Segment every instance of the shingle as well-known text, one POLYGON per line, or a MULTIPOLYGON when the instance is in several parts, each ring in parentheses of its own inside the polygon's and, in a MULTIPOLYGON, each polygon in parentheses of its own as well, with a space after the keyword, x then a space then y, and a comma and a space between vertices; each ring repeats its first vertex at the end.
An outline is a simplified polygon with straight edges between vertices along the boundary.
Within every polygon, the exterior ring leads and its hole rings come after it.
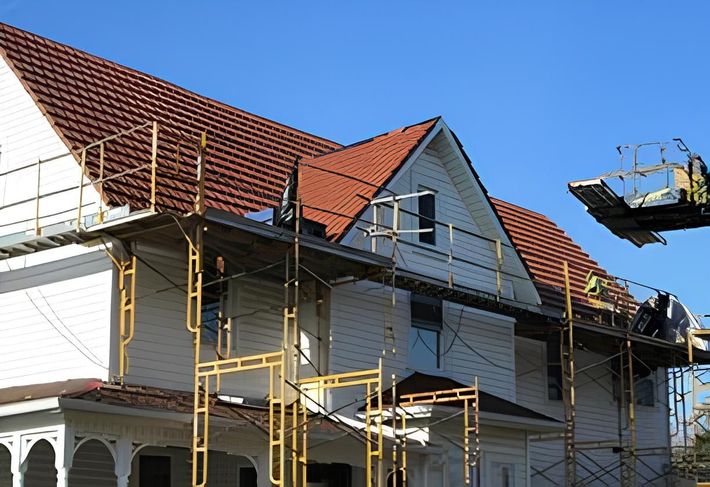
MULTIPOLYGON (((528 268, 544 305, 560 308, 564 308, 564 284, 563 261, 568 261, 570 280, 570 291, 575 309, 589 315, 594 308, 588 296, 584 292, 587 274, 592 271, 599 278, 610 279, 610 275, 561 229, 552 221, 544 215, 498 199, 491 198, 493 205, 512 241, 528 268)), ((620 310, 629 313, 635 309, 636 303, 632 296, 622 286, 614 285, 611 292, 617 297, 620 310)))
MULTIPOLYGON (((190 92, 167 82, 83 52, 0 23, 0 52, 46 110, 48 116, 72 149, 77 150, 99 139, 147 122, 158 121, 161 126, 157 197, 162 210, 185 210, 185 202, 194 201, 195 182, 195 145, 202 130, 208 131, 207 182, 207 206, 219 207, 238 214, 259 210, 276 204, 296 157, 308 158, 340 148, 339 144, 305 133, 190 92), (183 154, 182 169, 177 176, 173 171, 175 148, 179 143, 183 154), (258 198, 243 198, 235 195, 258 192, 258 198)), ((150 161, 150 141, 136 136, 121 140, 121 152, 117 152, 106 162, 106 174, 117 173, 150 161)), ((105 194, 111 204, 129 204, 137 208, 144 208, 149 197, 149 186, 133 187, 118 184, 107 185, 105 194)), ((91 177, 98 177, 98 157, 86 163, 91 177)))

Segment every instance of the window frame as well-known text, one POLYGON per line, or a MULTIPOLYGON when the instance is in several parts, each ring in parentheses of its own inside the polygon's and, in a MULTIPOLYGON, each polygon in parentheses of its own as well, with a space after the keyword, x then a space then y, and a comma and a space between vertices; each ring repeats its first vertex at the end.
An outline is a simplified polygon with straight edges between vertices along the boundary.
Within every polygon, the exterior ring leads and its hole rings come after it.
MULTIPOLYGON (((415 294, 410 294, 410 326, 408 338, 409 341, 408 346, 407 361, 408 367, 414 370, 429 371, 441 371, 443 367, 442 345, 443 331, 443 315, 444 305, 443 300, 415 294), (435 364, 433 368, 427 366, 422 367, 413 360, 413 347, 417 339, 421 340, 425 343, 421 335, 421 331, 434 332, 436 337, 435 364), (415 306, 430 306, 434 307, 434 317, 416 316, 415 306), (416 329, 416 335, 412 334, 416 329)), ((429 348, 427 344, 423 346, 429 348)))
POLYGON ((427 191, 431 193, 421 195, 417 197, 417 229, 421 230, 431 228, 432 232, 422 232, 418 233, 418 243, 431 246, 436 247, 436 241, 437 227, 436 223, 438 200, 436 191, 432 189, 424 187, 420 187, 418 191, 421 192, 427 191), (422 201, 431 197, 431 215, 424 215, 422 212, 422 201))

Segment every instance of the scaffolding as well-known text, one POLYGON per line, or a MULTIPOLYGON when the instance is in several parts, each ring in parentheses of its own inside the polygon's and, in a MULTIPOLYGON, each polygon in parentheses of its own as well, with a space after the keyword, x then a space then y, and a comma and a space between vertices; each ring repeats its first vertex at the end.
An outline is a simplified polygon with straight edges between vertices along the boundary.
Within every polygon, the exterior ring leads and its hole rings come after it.
MULTIPOLYGON (((194 401, 192 447, 192 482, 194 487, 207 485, 210 421, 209 414, 215 391, 220 391, 223 376, 258 370, 268 373, 269 445, 269 481, 278 486, 289 485, 287 462, 291 462, 290 485, 306 487, 308 475, 308 425, 312 408, 326 417, 331 415, 320 402, 325 390, 348 387, 365 387, 365 459, 368 487, 382 487, 385 481, 382 388, 383 362, 375 369, 300 378, 300 361, 303 356, 300 340, 299 308, 301 261, 301 211, 304 206, 297 194, 294 200, 295 230, 285 258, 282 346, 280 350, 256 355, 232 356, 236 343, 231 320, 220 303, 215 359, 205 360, 201 356, 203 325, 201 314, 205 249, 205 163, 207 151, 207 136, 203 133, 196 145, 196 190, 190 230, 184 229, 176 216, 169 214, 184 236, 187 248, 187 279, 186 328, 194 338, 194 401), (372 408, 371 397, 378 399, 372 408)), ((397 287, 415 292, 421 289, 465 305, 477 305, 527 319, 532 315, 529 310, 514 307, 504 293, 504 280, 531 280, 505 269, 504 250, 510 245, 434 219, 430 230, 408 230, 401 227, 399 214, 427 218, 400 207, 401 200, 422 196, 425 192, 377 198, 370 203, 374 210, 372 226, 363 230, 372 238, 372 250, 377 251, 377 237, 389 238, 392 248, 390 274, 393 306, 397 287), (446 261, 447 277, 445 286, 435 288, 417 275, 399 270, 396 255, 398 245, 418 246, 400 237, 404 234, 436 231, 437 226, 445 228, 448 238, 448 252, 439 252, 446 261), (456 282, 454 267, 457 263, 485 269, 495 277, 495 292, 489 293, 464 288, 456 282), (454 250, 459 238, 475 238, 485 240, 495 252, 495 264, 491 266, 456 256, 454 250), (393 224, 389 226, 379 219, 377 208, 393 210, 393 224)), ((600 472, 620 471, 620 483, 625 486, 637 484, 637 466, 645 452, 637 446, 634 387, 635 379, 634 365, 642 361, 634 352, 632 336, 628 333, 617 339, 618 351, 600 362, 580 369, 575 367, 574 348, 583 339, 578 336, 575 311, 572 307, 568 262, 564 262, 565 315, 563 320, 546 329, 558 334, 563 375, 564 431, 564 457, 565 485, 581 485, 600 474, 588 471, 581 475, 578 455, 589 459, 584 450, 610 448, 619 453, 618 465, 597 465, 600 472), (576 397, 577 378, 593 367, 605 366, 614 360, 618 361, 616 375, 620 382, 619 435, 615 441, 583 442, 575 439, 576 397)), ((157 122, 149 122, 98 141, 79 150, 81 179, 78 185, 65 191, 77 191, 79 203, 73 220, 74 234, 111 221, 103 186, 143 171, 149 181, 146 210, 156 212, 156 199, 160 127, 157 122), (106 175, 105 161, 108 144, 139 133, 145 135, 150 145, 148 161, 126 170, 106 175), (86 214, 84 187, 94 185, 100 196, 96 214, 86 214), (87 161, 96 151, 98 155, 99 175, 92 179, 87 171, 87 161)), ((470 484, 470 466, 479 466, 478 382, 471 388, 404 396, 398 403, 393 390, 393 475, 401 470, 406 485, 407 451, 406 407, 418 404, 462 402, 464 409, 464 480, 470 484), (398 418, 402 426, 400 436, 397 427, 398 418), (469 438, 475 442, 472 453, 469 438)), ((129 367, 128 347, 134 337, 137 270, 136 256, 127 251, 123 256, 117 252, 110 255, 118 271, 119 311, 119 353, 117 382, 123 383, 129 367)), ((692 339, 688 338, 688 369, 671 379, 675 396, 683 401, 680 409, 675 405, 676 434, 684 438, 684 469, 693 470, 698 456, 688 457, 688 425, 699 423, 695 408, 690 420, 686 416, 685 374, 691 374, 691 386, 695 386, 698 369, 693 360, 692 339)), ((16 253, 58 244, 43 221, 40 204, 48 195, 40 193, 42 166, 50 159, 12 170, 37 170, 37 191, 34 199, 35 215, 29 220, 14 223, 33 225, 34 240, 13 247, 16 253)), ((623 311, 616 296, 610 309, 613 317, 623 311)), ((78 238, 63 232, 60 237, 68 242, 78 238)), ((544 476, 547 468, 534 474, 544 476)))

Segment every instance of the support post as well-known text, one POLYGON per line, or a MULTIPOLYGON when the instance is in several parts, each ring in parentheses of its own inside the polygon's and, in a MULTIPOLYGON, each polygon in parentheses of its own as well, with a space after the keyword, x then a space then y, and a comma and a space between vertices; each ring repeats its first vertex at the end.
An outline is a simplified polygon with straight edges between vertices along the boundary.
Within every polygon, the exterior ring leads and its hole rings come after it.
POLYGON ((28 464, 26 460, 23 462, 21 447, 22 449, 22 443, 19 434, 16 434, 12 440, 11 461, 10 469, 12 477, 12 487, 24 487, 24 477, 27 470, 28 464))
POLYGON ((82 210, 83 202, 83 193, 85 172, 86 162, 86 149, 83 149, 81 153, 80 175, 79 180, 79 193, 77 213, 77 219, 75 228, 78 232, 81 227, 82 210))
POLYGON ((205 164, 207 140, 206 132, 202 132, 201 139, 198 145, 197 170, 197 194, 194 208, 196 214, 203 215, 206 209, 205 202, 205 175, 206 171, 205 164))
POLYGON ((75 437, 73 428, 62 426, 58 432, 55 447, 55 467, 57 474, 57 487, 69 487, 69 474, 73 461, 75 441, 75 437))
POLYGON ((563 265, 565 289, 566 317, 566 324, 561 328, 560 347, 561 366, 563 373, 563 394, 565 425, 564 441, 565 469, 565 486, 572 487, 576 486, 576 456, 575 433, 576 406, 575 401, 575 392, 574 334, 573 317, 568 262, 564 260, 563 265))
POLYGON ((120 437, 115 444, 116 455, 115 464, 115 473, 117 480, 117 487, 129 487, 129 479, 131 472, 131 468, 133 451, 133 447, 131 439, 127 437, 120 437))
POLYGON ((503 262, 503 256, 501 240, 496 238, 495 242, 496 252, 496 277, 497 301, 500 301, 501 296, 502 292, 502 278, 501 274, 503 262))
POLYGON ((454 281, 453 268, 453 263, 454 255, 453 257, 454 249, 454 228, 453 224, 449 223, 448 225, 449 235, 449 242, 448 267, 448 284, 449 288, 453 288, 454 281))
POLYGON ((208 458, 209 408, 209 377, 201 378, 199 372, 202 322, 201 318, 203 265, 203 222, 198 222, 194 230, 192 240, 188 241, 188 281, 186 325, 188 330, 193 333, 194 353, 194 380, 193 413, 192 462, 192 487, 202 487, 207 484, 208 458))
POLYGON ((40 202, 41 180, 41 159, 38 158, 37 165, 37 177, 36 190, 35 213, 35 236, 41 236, 40 223, 40 202))
POLYGON ((626 374, 622 383, 626 383, 626 390, 622 389, 621 400, 625 401, 626 420, 628 435, 628 441, 622 447, 622 460, 621 483, 622 487, 632 487, 636 486, 636 449, 637 445, 636 430, 635 403, 635 380, 633 366, 633 354, 631 340, 627 337, 625 342, 626 356, 626 370, 621 370, 622 377, 626 374))
POLYGON ((129 365, 127 348, 134 336, 135 326, 135 302, 136 280, 137 265, 136 264, 136 256, 131 256, 129 260, 119 262, 119 338, 120 342, 119 351, 119 381, 123 384, 129 365))
POLYGON ((103 141, 99 145, 99 200, 98 204, 99 204, 97 216, 97 220, 98 224, 103 223, 104 219, 103 213, 104 185, 104 156, 105 150, 103 141))
POLYGON ((152 139, 151 162, 151 185, 150 206, 150 210, 154 213, 156 204, 156 184, 157 162, 158 133, 159 129, 158 122, 153 120, 152 127, 152 139))

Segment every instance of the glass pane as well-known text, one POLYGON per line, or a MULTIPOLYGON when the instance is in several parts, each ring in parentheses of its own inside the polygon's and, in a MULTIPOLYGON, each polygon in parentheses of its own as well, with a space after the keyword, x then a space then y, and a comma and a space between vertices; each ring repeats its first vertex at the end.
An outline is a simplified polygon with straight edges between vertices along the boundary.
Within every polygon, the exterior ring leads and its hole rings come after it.
POLYGON ((416 370, 436 370, 439 366, 439 332, 426 328, 422 328, 412 325, 410 329, 409 342, 409 350, 408 361, 410 366, 416 370))
POLYGON ((419 229, 432 229, 432 232, 422 233, 419 234, 419 238, 420 242, 426 243, 434 245, 435 243, 435 225, 434 221, 436 217, 435 212, 435 196, 432 194, 420 195, 418 199, 419 225, 419 229))
POLYGON ((217 339, 217 334, 219 323, 219 312, 220 304, 218 298, 217 301, 203 302, 201 311, 202 331, 202 335, 201 339, 205 342, 215 343, 217 339))

